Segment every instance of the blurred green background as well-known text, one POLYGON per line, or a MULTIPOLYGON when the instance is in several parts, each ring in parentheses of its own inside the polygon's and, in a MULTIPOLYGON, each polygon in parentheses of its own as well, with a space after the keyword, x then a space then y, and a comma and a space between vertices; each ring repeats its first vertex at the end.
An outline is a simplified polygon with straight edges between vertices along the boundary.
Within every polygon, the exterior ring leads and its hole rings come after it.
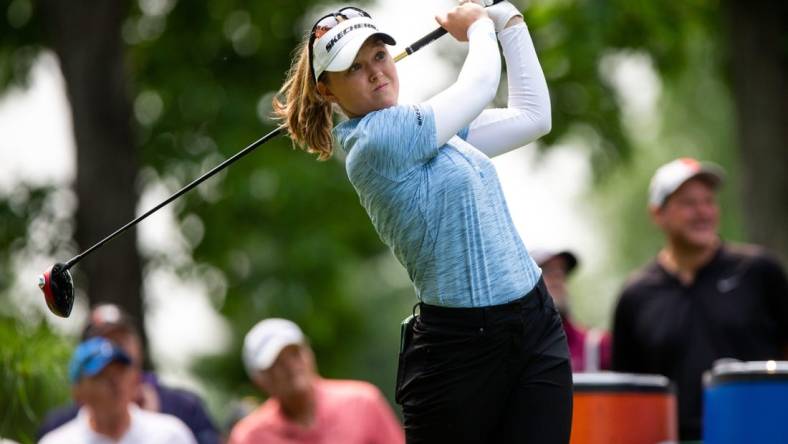
MULTIPOLYGON (((169 194, 272 128, 269 101, 285 77, 292 52, 313 18, 336 4, 304 0, 179 2, 172 0, 107 1, 3 0, 0 6, 0 92, 20 91, 30 86, 31 70, 46 54, 57 56, 69 100, 76 147, 76 178, 66 185, 22 179, 0 189, 0 368, 0 436, 28 443, 45 411, 68 400, 65 370, 79 327, 64 328, 46 313, 37 289, 32 288, 33 277, 21 271, 71 257, 157 201, 139 203, 140 196, 153 189, 169 194)), ((760 242, 788 258, 788 158, 788 25, 788 6, 769 1, 695 0, 676 2, 617 0, 536 0, 522 3, 552 95, 553 130, 538 147, 545 157, 559 146, 578 145, 594 176, 576 213, 606 248, 583 258, 585 264, 571 284, 575 314, 588 325, 607 326, 618 289, 628 273, 654 255, 662 241, 645 214, 647 182, 657 166, 678 156, 695 156, 722 164, 730 175, 722 194, 724 239, 760 242), (652 94, 652 106, 641 105, 652 94)), ((346 178, 341 159, 320 163, 279 138, 173 204, 177 248, 144 249, 129 232, 73 269, 79 290, 77 312, 98 301, 119 302, 145 326, 145 315, 155 304, 147 293, 150 278, 162 269, 206 289, 210 307, 221 315, 230 334, 219 352, 192 360, 185 372, 205 397, 218 424, 226 419, 228 401, 255 394, 240 364, 240 341, 255 321, 272 316, 288 317, 300 324, 311 339, 323 376, 371 380, 392 400, 400 321, 416 301, 406 274, 377 237, 346 178)), ((419 2, 382 1, 361 6, 403 8, 420 15, 419 2)), ((155 343, 160 332, 147 328, 148 341, 155 343)), ((444 56, 458 67, 461 52, 444 56)), ((447 9, 452 2, 435 2, 431 9, 447 9)), ((3 146, 2 150, 26 150, 25 146, 3 146)), ((150 357, 148 367, 162 364, 150 357)))

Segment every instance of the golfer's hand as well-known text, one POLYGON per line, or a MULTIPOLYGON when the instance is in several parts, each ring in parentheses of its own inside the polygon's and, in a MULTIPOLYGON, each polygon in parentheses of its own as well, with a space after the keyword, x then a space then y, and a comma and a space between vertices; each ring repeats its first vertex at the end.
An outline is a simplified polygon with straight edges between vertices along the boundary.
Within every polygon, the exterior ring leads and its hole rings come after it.
POLYGON ((453 36, 457 40, 463 42, 468 40, 467 32, 469 27, 476 21, 480 19, 489 17, 484 8, 477 4, 471 2, 467 2, 455 8, 447 13, 435 17, 437 22, 453 36))
MULTIPOLYGON (((499 32, 506 28, 522 23, 524 23, 522 13, 511 3, 505 0, 485 8, 489 16, 494 22, 496 32, 499 32)), ((476 3, 484 7, 491 0, 459 0, 460 5, 470 2, 476 3)))

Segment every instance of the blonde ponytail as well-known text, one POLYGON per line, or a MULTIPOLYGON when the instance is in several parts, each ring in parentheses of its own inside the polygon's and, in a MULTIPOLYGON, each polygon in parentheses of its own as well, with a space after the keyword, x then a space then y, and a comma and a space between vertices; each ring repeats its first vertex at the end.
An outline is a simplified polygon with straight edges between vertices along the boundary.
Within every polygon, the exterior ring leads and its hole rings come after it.
POLYGON ((318 92, 316 82, 313 80, 309 57, 308 38, 297 49, 298 55, 287 74, 287 78, 272 102, 274 118, 283 122, 292 140, 307 152, 317 154, 318 160, 326 160, 330 158, 333 152, 332 140, 333 116, 333 109, 331 103, 323 98, 318 92))

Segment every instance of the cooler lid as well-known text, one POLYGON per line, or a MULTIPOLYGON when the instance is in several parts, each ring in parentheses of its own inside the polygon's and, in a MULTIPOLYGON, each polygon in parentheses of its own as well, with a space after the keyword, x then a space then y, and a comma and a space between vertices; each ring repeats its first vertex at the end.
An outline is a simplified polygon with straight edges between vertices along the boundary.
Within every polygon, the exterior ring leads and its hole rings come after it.
POLYGON ((668 378, 662 375, 607 372, 589 372, 585 373, 573 373, 574 392, 598 392, 602 391, 607 392, 615 391, 630 392, 672 392, 673 388, 668 378))
POLYGON ((757 381, 788 380, 788 361, 741 361, 725 359, 716 362, 711 370, 704 373, 704 385, 709 386, 728 382, 757 381))

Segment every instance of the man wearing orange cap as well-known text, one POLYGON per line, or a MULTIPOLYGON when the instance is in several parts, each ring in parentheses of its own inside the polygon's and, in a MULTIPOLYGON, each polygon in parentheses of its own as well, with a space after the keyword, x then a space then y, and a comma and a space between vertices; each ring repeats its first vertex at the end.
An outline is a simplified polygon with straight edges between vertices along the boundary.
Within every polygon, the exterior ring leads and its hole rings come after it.
POLYGON ((649 194, 649 209, 652 220, 664 232, 665 244, 654 260, 636 273, 626 285, 616 307, 614 326, 613 367, 619 371, 662 374, 672 379, 678 388, 680 440, 700 440, 702 427, 702 373, 711 368, 715 360, 725 358, 753 361, 785 358, 788 344, 788 284, 784 270, 776 259, 761 248, 753 245, 734 245, 722 242, 718 234, 719 214, 716 193, 723 179, 721 167, 682 157, 659 168, 652 179, 649 194))

